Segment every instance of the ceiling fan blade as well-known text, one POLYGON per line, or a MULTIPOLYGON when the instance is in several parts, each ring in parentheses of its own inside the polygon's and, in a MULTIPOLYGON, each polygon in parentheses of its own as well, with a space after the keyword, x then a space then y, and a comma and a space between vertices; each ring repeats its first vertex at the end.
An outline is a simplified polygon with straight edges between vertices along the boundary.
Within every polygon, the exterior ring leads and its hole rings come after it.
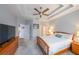
POLYGON ((49 16, 48 14, 44 14, 42 15, 49 16))
POLYGON ((41 12, 37 9, 35 7, 34 10, 35 10, 39 13, 41 12))
POLYGON ((46 9, 42 12, 42 13, 46 12, 50 9, 48 8, 46 9))
POLYGON ((35 15, 40 15, 38 14, 32 14, 35 15))

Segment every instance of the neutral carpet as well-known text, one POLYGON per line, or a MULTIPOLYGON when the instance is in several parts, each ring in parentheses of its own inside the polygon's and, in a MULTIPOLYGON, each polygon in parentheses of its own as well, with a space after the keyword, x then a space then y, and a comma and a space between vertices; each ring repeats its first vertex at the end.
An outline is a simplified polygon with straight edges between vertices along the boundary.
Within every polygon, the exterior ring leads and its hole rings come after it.
MULTIPOLYGON (((19 42, 19 46, 15 54, 16 55, 43 55, 42 51, 40 49, 36 43, 36 41, 34 40, 30 40, 20 39, 19 42)), ((75 55, 70 51, 68 51, 62 54, 63 55, 75 55)))

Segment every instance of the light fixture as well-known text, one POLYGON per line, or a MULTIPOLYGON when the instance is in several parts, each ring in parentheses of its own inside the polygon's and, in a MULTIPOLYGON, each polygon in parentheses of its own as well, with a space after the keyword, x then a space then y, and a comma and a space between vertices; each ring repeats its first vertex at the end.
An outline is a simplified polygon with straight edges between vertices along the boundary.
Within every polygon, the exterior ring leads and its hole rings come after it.
POLYGON ((50 15, 45 13, 50 9, 48 8, 47 8, 43 10, 42 6, 41 8, 40 6, 40 10, 36 8, 33 9, 38 13, 32 14, 34 15, 39 15, 40 17, 41 18, 44 14, 44 16, 48 16, 50 15))

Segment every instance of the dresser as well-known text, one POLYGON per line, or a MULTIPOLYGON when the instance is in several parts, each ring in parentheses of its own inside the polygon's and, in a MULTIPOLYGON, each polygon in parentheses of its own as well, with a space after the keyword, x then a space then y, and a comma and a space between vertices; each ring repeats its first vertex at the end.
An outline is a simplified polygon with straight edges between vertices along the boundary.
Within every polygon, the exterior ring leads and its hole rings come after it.
POLYGON ((13 55, 15 53, 18 46, 18 37, 14 37, 16 38, 12 38, 9 42, 7 42, 0 47, 0 55, 13 55))

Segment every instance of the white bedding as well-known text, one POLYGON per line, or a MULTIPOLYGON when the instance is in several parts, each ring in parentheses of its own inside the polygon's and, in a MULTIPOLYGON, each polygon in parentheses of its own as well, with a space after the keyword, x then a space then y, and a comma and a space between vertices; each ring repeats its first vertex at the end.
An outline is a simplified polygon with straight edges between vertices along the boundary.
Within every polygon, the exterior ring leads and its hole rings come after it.
POLYGON ((70 46, 70 44, 72 40, 72 36, 71 35, 67 37, 69 38, 63 38, 65 37, 60 38, 56 37, 54 35, 52 36, 45 36, 41 38, 48 44, 49 48, 49 55, 54 54, 64 49, 65 48, 71 47, 70 46))

